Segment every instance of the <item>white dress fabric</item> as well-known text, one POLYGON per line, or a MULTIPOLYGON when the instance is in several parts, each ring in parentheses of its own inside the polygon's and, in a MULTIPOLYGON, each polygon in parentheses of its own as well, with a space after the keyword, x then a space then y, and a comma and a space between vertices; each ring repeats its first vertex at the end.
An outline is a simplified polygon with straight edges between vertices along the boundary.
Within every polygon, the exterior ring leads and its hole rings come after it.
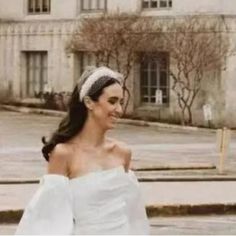
POLYGON ((110 235, 114 234, 118 235, 141 234, 145 235, 149 234, 149 225, 142 197, 137 179, 133 171, 125 172, 123 166, 119 166, 111 169, 89 173, 83 176, 72 179, 59 175, 50 174, 44 175, 40 181, 40 186, 25 210, 15 234, 62 234, 70 235, 75 234, 79 235, 90 234, 110 235))

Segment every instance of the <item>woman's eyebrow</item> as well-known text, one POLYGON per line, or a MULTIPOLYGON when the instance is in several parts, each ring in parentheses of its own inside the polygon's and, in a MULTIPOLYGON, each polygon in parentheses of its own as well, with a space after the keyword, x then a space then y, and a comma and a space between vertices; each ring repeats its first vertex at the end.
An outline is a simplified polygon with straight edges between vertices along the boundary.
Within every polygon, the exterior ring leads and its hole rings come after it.
POLYGON ((121 97, 112 96, 112 97, 107 98, 109 99, 117 101, 120 100, 122 103, 124 100, 124 98, 123 97, 119 98, 121 97))
POLYGON ((114 99, 118 100, 120 98, 116 96, 112 96, 108 98, 110 99, 114 99))

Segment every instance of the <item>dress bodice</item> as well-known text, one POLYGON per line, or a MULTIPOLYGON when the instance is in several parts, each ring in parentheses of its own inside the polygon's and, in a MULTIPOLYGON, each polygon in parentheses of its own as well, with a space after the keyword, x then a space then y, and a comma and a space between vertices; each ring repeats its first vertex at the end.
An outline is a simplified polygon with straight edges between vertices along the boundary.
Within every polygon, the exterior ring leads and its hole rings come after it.
POLYGON ((148 222, 138 182, 136 177, 133 171, 125 172, 123 166, 119 166, 111 169, 100 171, 92 172, 83 176, 70 179, 63 176, 49 174, 42 177, 40 184, 41 189, 35 195, 26 209, 17 230, 16 234, 31 232, 38 234, 42 232, 50 234, 53 226, 57 230, 52 233, 75 234, 123 234, 149 234, 149 229, 148 222), (44 228, 39 230, 38 222, 40 221, 39 217, 43 217, 43 222, 45 222, 44 215, 47 215, 49 221, 55 222, 43 224, 44 228), (43 210, 45 203, 47 201, 48 209, 43 210), (62 215, 58 218, 54 217, 53 213, 62 215), (31 229, 33 224, 35 224, 35 228, 31 229), (61 224, 65 224, 64 228, 61 224))

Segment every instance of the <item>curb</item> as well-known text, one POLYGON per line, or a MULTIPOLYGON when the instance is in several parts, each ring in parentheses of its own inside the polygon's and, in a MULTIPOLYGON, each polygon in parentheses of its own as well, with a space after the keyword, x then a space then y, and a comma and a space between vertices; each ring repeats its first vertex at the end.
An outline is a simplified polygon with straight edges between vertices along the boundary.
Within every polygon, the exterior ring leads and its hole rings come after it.
POLYGON ((0 179, 0 185, 6 185, 21 184, 39 184, 40 180, 38 179, 0 179))
POLYGON ((236 203, 231 203, 233 204, 210 204, 190 205, 155 205, 147 206, 146 208, 148 217, 165 216, 173 216, 198 215, 219 214, 235 214, 236 212, 236 203))
POLYGON ((5 110, 18 112, 32 114, 51 115, 49 116, 63 117, 65 114, 65 112, 59 111, 50 110, 46 109, 32 108, 21 106, 4 105, 0 105, 0 109, 1 108, 5 110))
POLYGON ((155 177, 140 177, 138 178, 139 182, 202 182, 219 181, 236 181, 236 176, 176 176, 178 177, 174 176, 157 176, 155 177))
POLYGON ((134 171, 153 171, 157 171, 180 170, 212 170, 217 169, 216 165, 210 164, 202 164, 190 165, 192 164, 186 165, 175 165, 171 164, 173 165, 158 165, 160 166, 155 165, 144 167, 138 167, 130 168, 134 171))
MULTIPOLYGON (((154 217, 176 216, 181 216, 200 215, 219 214, 217 215, 226 214, 235 214, 236 212, 236 203, 231 203, 233 204, 211 204, 189 205, 152 205, 146 206, 146 211, 149 218, 154 217)), ((14 210, 8 210, 0 211, 0 224, 5 223, 17 223, 19 222, 21 218, 23 213, 23 209, 18 209, 14 210)))
POLYGON ((23 212, 23 210, 21 209, 17 210, 8 210, 0 211, 0 224, 5 223, 18 223, 20 220, 22 216, 23 212))
MULTIPOLYGON (((213 176, 207 175, 205 176, 165 176, 145 177, 141 177, 137 176, 139 182, 191 182, 218 181, 236 181, 236 176, 223 176, 225 175, 219 176, 215 175, 213 176)), ((40 183, 40 179, 0 179, 0 185, 6 185, 25 184, 38 184, 40 183)))
MULTIPOLYGON (((214 133, 218 130, 216 129, 202 128, 203 127, 185 126, 177 125, 165 123, 155 122, 150 122, 142 120, 135 120, 123 118, 118 121, 119 124, 136 125, 134 126, 149 127, 160 128, 187 131, 197 131, 210 132, 214 133)), ((32 108, 21 106, 4 105, 0 104, 0 108, 4 109, 4 110, 20 112, 25 113, 37 114, 53 116, 59 117, 63 117, 65 114, 65 112, 46 109, 32 108)))

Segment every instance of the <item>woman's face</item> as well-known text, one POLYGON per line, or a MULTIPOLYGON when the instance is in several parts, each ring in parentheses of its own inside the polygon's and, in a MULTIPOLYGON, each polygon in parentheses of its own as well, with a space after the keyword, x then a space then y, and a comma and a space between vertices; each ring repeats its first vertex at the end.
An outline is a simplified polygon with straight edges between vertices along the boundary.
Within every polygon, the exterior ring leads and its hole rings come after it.
POLYGON ((114 128, 115 125, 118 120, 119 117, 121 117, 123 110, 122 111, 123 98, 123 94, 121 86, 117 83, 115 83, 103 89, 103 92, 99 98, 97 102, 93 102, 93 108, 91 112, 92 117, 96 120, 97 123, 101 125, 102 128, 106 130, 114 128))

